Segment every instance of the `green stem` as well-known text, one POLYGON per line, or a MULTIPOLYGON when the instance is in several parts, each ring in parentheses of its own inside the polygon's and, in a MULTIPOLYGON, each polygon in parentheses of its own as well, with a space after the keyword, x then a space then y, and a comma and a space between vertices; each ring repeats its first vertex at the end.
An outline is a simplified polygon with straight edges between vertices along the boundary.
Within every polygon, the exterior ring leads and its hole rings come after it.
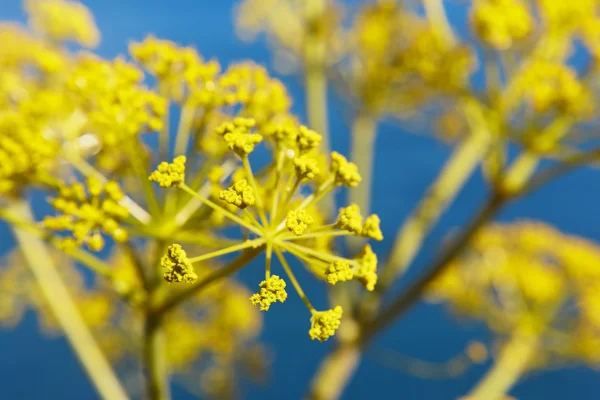
POLYGON ((146 316, 146 321, 144 331, 144 346, 143 353, 148 375, 147 380, 147 394, 149 399, 156 400, 166 400, 170 399, 170 393, 167 363, 164 350, 165 344, 164 332, 161 326, 161 318, 149 312, 146 316))
POLYGON ((180 188, 193 196, 217 212, 221 212, 228 218, 249 230, 260 236, 263 235, 261 231, 249 223, 245 221, 241 218, 215 203, 195 192, 184 184, 180 186, 180 188))
MULTIPOLYGON (((187 193, 190 197, 186 199, 183 195, 181 200, 188 200, 180 209, 174 217, 174 222, 176 226, 182 226, 200 208, 203 203, 194 195, 187 193)), ((195 185, 197 179, 195 179, 191 186, 187 186, 194 192, 205 198, 209 196, 212 183, 207 182, 200 187, 201 184, 195 185)), ((223 165, 224 173, 225 176, 229 176, 233 171, 235 169, 236 163, 228 159, 223 165)), ((201 173, 206 177, 208 170, 199 172, 201 173)))
POLYGON ((142 186, 149 209, 152 216, 158 216, 160 211, 160 206, 158 202, 156 194, 152 185, 148 178, 149 172, 148 173, 149 168, 146 164, 146 157, 142 145, 137 137, 130 141, 130 159, 132 168, 142 186))
POLYGON ((147 307, 145 311, 143 352, 143 356, 147 373, 146 384, 147 395, 150 400, 166 400, 170 399, 170 393, 169 374, 166 356, 166 348, 165 335, 163 326, 164 320, 162 316, 153 312, 153 306, 162 300, 165 287, 163 282, 160 264, 160 260, 166 249, 166 242, 163 240, 158 240, 154 242, 153 253, 150 266, 151 274, 148 284, 148 298, 147 307))
POLYGON ((246 249, 250 247, 258 247, 264 245, 264 239, 259 239, 255 240, 249 240, 239 244, 228 247, 196 257, 188 259, 192 263, 199 262, 208 259, 224 255, 246 249))
POLYGON ((385 290, 398 276, 403 274, 414 259, 418 251, 421 247, 424 239, 444 211, 455 198, 460 190, 474 171, 488 150, 491 138, 487 132, 474 132, 464 140, 454 152, 436 179, 415 211, 406 221, 398 232, 394 241, 393 250, 382 272, 377 291, 385 290))
POLYGON ((187 155, 188 149, 189 139, 191 132, 195 116, 195 107, 188 105, 183 105, 181 111, 178 128, 176 135, 176 141, 174 151, 175 156, 183 155, 187 155))
POLYGON ((170 102, 167 102, 166 110, 165 114, 163 118, 163 124, 162 128, 159 132, 158 136, 159 160, 164 161, 168 159, 169 150, 170 134, 170 115, 169 111, 170 107, 170 102))
MULTIPOLYGON (((14 232, 23 254, 37 281, 48 304, 64 331, 66 337, 101 397, 108 399, 128 399, 127 394, 116 377, 109 362, 105 357, 81 316, 74 301, 52 262, 52 258, 42 241, 31 233, 15 226, 14 232)), ((29 206, 24 202, 20 201, 9 205, 9 209, 26 220, 32 221, 33 219, 29 206)))
POLYGON ((306 397, 310 400, 332 400, 340 398, 344 389, 356 370, 361 358, 361 352, 359 347, 353 344, 349 344, 336 347, 331 354, 329 354, 318 370, 311 384, 309 395, 306 397))
POLYGON ((293 273, 281 251, 276 247, 274 250, 286 273, 297 293, 302 300, 306 306, 311 312, 315 312, 315 309, 310 302, 307 297, 297 279, 293 273))
POLYGON ((313 380, 309 399, 314 400, 331 400, 339 398, 344 389, 348 384, 355 370, 362 351, 377 332, 384 328, 418 299, 431 280, 438 276, 447 264, 451 260, 467 245, 470 237, 494 215, 502 203, 498 197, 493 196, 483 206, 466 229, 456 238, 434 262, 431 267, 391 304, 380 313, 375 319, 365 319, 364 314, 359 314, 359 323, 361 328, 359 340, 345 341, 339 344, 325 359, 313 380), (347 360, 351 357, 351 362, 347 360))
MULTIPOLYGON (((371 199, 373 172, 373 161, 375 153, 375 144, 377 124, 374 118, 368 114, 359 112, 355 118, 352 129, 351 159, 358 167, 362 180, 359 186, 348 191, 350 204, 356 203, 364 213, 369 214, 371 207, 371 199)), ((347 241, 351 249, 355 250, 361 247, 365 240, 356 236, 350 236, 347 241)))
POLYGON ((456 39, 449 21, 448 21, 442 0, 423 0, 423 4, 425 9, 425 13, 433 29, 435 29, 442 39, 443 37, 450 44, 456 44, 456 39))
MULTIPOLYGON (((307 34, 304 40, 305 81, 306 101, 306 109, 309 127, 323 135, 322 148, 326 153, 330 152, 331 147, 328 128, 327 87, 326 65, 327 47, 322 26, 327 4, 325 0, 305 0, 305 23, 307 27, 307 34)), ((331 214, 333 210, 333 196, 328 196, 324 199, 323 208, 327 214, 331 214)))
POLYGON ((538 338, 536 335, 526 334, 522 335, 516 334, 503 346, 500 355, 491 368, 470 393, 467 397, 470 400, 500 400, 505 398, 505 394, 509 391, 526 372, 539 347, 538 338))
MULTIPOLYGON (((187 104, 182 105, 177 132, 175 139, 176 141, 174 149, 174 156, 176 157, 182 155, 188 156, 189 140, 195 115, 195 108, 187 104)), ((166 195, 164 207, 164 215, 171 216, 177 207, 178 192, 174 191, 168 191, 166 195)))
POLYGON ((505 203, 508 200, 498 195, 492 195, 482 206, 462 232, 448 245, 423 274, 390 304, 381 311, 377 317, 369 321, 363 321, 364 328, 361 339, 366 344, 378 332, 385 328, 396 318, 404 312, 419 299, 421 295, 428 285, 444 271, 446 266, 457 256, 461 253, 468 244, 470 239, 478 232, 480 228, 492 218, 505 203))

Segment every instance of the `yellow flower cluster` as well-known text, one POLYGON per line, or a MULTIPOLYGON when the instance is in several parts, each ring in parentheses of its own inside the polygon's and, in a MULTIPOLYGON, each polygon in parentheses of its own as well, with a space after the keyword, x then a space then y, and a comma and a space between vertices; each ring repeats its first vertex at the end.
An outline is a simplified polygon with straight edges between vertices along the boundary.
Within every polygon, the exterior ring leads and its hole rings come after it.
POLYGON ((353 277, 353 272, 350 266, 350 263, 346 260, 334 260, 330 265, 327 271, 325 272, 328 284, 334 285, 338 282, 345 282, 351 280, 353 277))
POLYGON ((377 282, 377 268, 378 260, 376 255, 372 250, 371 246, 367 244, 363 248, 354 261, 358 264, 353 270, 353 275, 368 291, 373 291, 377 282))
POLYGON ((56 42, 73 41, 87 47, 94 47, 99 43, 100 35, 95 24, 94 19, 89 10, 79 2, 64 0, 26 0, 24 5, 29 16, 29 23, 35 31, 56 42))
POLYGON ((68 88, 75 96, 89 119, 89 126, 90 132, 96 134, 104 146, 113 147, 122 145, 135 135, 142 133, 160 130, 163 125, 163 117, 166 112, 166 100, 142 86, 143 73, 133 65, 119 59, 111 62, 102 60, 93 56, 86 55, 79 58, 67 82, 68 88))
POLYGON ((271 78, 264 67, 251 63, 241 63, 230 66, 221 77, 218 84, 220 89, 223 93, 226 104, 239 105, 239 114, 254 119, 259 126, 269 122, 275 116, 287 112, 291 103, 284 85, 279 80, 271 78))
POLYGON ((262 134, 252 133, 251 130, 257 122, 253 119, 237 118, 230 122, 226 123, 217 128, 217 133, 222 136, 227 144, 228 148, 236 153, 241 157, 246 156, 254 151, 255 146, 263 140, 262 134))
POLYGON ((358 167, 354 163, 350 162, 342 155, 334 151, 331 154, 331 171, 334 175, 335 183, 338 185, 353 187, 355 187, 359 184, 362 179, 358 171, 358 167))
POLYGON ((322 135, 285 117, 269 123, 255 133, 252 129, 261 126, 253 119, 237 117, 214 128, 231 153, 235 154, 242 164, 230 177, 231 185, 224 189, 224 168, 212 168, 208 177, 213 187, 208 192, 215 202, 198 191, 192 190, 183 180, 183 175, 178 175, 177 185, 172 185, 170 179, 163 185, 163 173, 170 174, 165 163, 162 171, 154 171, 150 178, 164 187, 174 186, 193 196, 210 209, 211 215, 218 215, 221 220, 236 224, 254 238, 188 260, 191 264, 238 251, 257 252, 265 250, 266 256, 265 278, 260 284, 260 291, 250 297, 251 302, 265 312, 277 301, 284 302, 287 297, 286 282, 278 275, 270 275, 273 255, 279 260, 287 276, 313 316, 313 324, 310 335, 313 339, 324 340, 336 331, 341 317, 341 308, 325 311, 317 311, 307 298, 283 253, 291 254, 305 264, 310 271, 331 284, 348 281, 355 278, 369 290, 373 290, 377 280, 377 258, 367 244, 356 260, 345 259, 331 253, 328 245, 322 245, 337 236, 355 235, 381 240, 382 236, 377 215, 371 215, 364 221, 356 205, 341 209, 337 223, 326 224, 316 206, 318 201, 338 186, 356 187, 361 179, 356 166, 339 153, 332 153, 329 171, 316 186, 312 184, 321 168, 317 161, 324 158, 318 150, 322 135), (255 174, 252 168, 249 157, 264 138, 274 148, 273 163, 255 174), (307 195, 300 189, 304 184, 313 192, 307 195))
POLYGON ((286 226, 290 232, 293 232, 296 236, 300 236, 304 234, 314 222, 313 217, 305 210, 300 210, 296 211, 292 210, 287 213, 286 219, 286 226))
POLYGON ((11 111, 0 112, 0 194, 5 194, 20 190, 30 183, 34 183, 48 179, 47 172, 53 165, 58 149, 57 143, 44 137, 40 131, 40 121, 29 118, 25 119, 23 114, 11 111))
POLYGON ((564 115, 583 116, 590 113, 592 105, 592 99, 590 94, 578 77, 574 70, 563 64, 544 61, 539 60, 534 62, 523 71, 522 75, 517 77, 515 83, 517 90, 521 91, 526 102, 538 113, 542 114, 554 111, 564 115))
POLYGON ((537 0, 538 5, 542 19, 546 24, 549 31, 558 34, 569 34, 581 27, 584 22, 596 16, 597 4, 596 0, 584 0, 569 2, 553 0, 537 0))
POLYGON ((261 311, 268 311, 272 303, 274 303, 278 301, 282 303, 287 299, 287 293, 285 289, 286 285, 285 281, 276 275, 271 275, 270 277, 260 283, 260 289, 259 293, 253 294, 250 298, 251 303, 254 305, 259 305, 261 311))
POLYGON ((297 64, 306 63, 310 57, 305 51, 306 43, 315 38, 324 44, 323 56, 327 65, 335 63, 343 54, 343 30, 341 24, 343 13, 342 5, 335 1, 324 2, 323 9, 313 13, 306 13, 306 2, 300 1, 274 0, 244 0, 239 6, 236 17, 236 24, 239 34, 245 39, 253 39, 260 34, 265 34, 275 48, 278 64, 287 71, 297 64))
POLYGON ((235 206, 241 209, 245 209, 246 207, 254 205, 255 201, 255 195, 252 187, 248 183, 246 179, 242 179, 237 181, 229 188, 220 192, 219 198, 227 203, 235 206))
POLYGON ((198 277, 191 263, 188 258, 186 253, 179 244, 173 244, 168 247, 167 252, 161 259, 161 266, 166 269, 164 276, 165 280, 170 283, 179 282, 194 283, 198 277))
POLYGON ((205 106, 213 104, 215 99, 213 95, 216 77, 220 70, 220 65, 214 61, 204 62, 197 52, 193 49, 188 47, 180 47, 170 41, 158 39, 149 35, 143 42, 130 44, 129 51, 133 58, 148 71, 158 78, 161 92, 178 101, 191 99, 193 103, 205 106))
POLYGON ((310 180, 314 179, 318 176, 320 172, 319 165, 318 161, 314 158, 306 156, 302 156, 294 158, 293 162, 296 172, 297 177, 301 180, 305 179, 310 180))
POLYGON ((340 325, 340 321, 343 313, 341 306, 336 306, 334 309, 321 312, 316 312, 311 318, 311 327, 309 331, 309 335, 313 340, 315 339, 321 342, 326 340, 336 332, 340 325))
POLYGON ((0 39, 3 45, 0 51, 0 64, 3 68, 3 76, 2 80, 9 80, 15 83, 23 83, 13 81, 24 79, 26 74, 25 68, 28 67, 35 71, 39 71, 44 74, 59 72, 66 64, 65 56, 60 50, 52 47, 42 40, 35 37, 24 29, 17 25, 4 23, 0 23, 0 39))
POLYGON ((128 210, 118 203, 123 199, 124 195, 117 183, 112 181, 103 184, 94 179, 89 179, 84 187, 82 183, 60 184, 59 189, 59 196, 51 200, 52 207, 62 214, 55 216, 47 216, 43 222, 44 227, 53 231, 71 231, 73 237, 64 239, 64 246, 87 244, 92 251, 100 251, 104 246, 104 240, 101 234, 101 230, 120 243, 128 239, 128 232, 118 224, 129 216, 128 210))
POLYGON ((359 207, 356 203, 339 210, 338 219, 336 224, 340 229, 359 235, 379 241, 383 240, 383 235, 380 229, 380 220, 378 216, 374 214, 366 218, 363 224, 363 218, 359 207))
POLYGON ((600 260, 600 250, 597 245, 575 237, 564 235, 550 227, 539 223, 525 222, 511 225, 496 225, 485 229, 475 237, 467 254, 454 262, 430 287, 430 296, 449 302, 457 311, 485 321, 493 330, 502 335, 508 335, 515 329, 535 323, 542 336, 540 343, 555 343, 539 350, 555 357, 564 362, 573 359, 580 359, 591 362, 598 362, 600 356, 598 352, 583 353, 583 349, 590 351, 599 341, 600 313, 598 308, 600 283, 600 271, 595 267, 600 260), (557 316, 546 323, 551 329, 538 326, 541 316, 557 316), (577 304, 577 312, 561 313, 566 304, 577 304))
POLYGON ((185 164, 187 159, 186 156, 179 156, 174 158, 172 163, 162 162, 158 165, 157 169, 149 176, 149 180, 157 183, 162 187, 176 187, 182 184, 185 179, 185 164))
POLYGON ((506 50, 516 43, 526 38, 532 33, 534 26, 534 22, 533 18, 530 14, 526 4, 520 0, 484 0, 474 2, 471 17, 473 27, 480 39, 485 43, 499 50, 506 50))

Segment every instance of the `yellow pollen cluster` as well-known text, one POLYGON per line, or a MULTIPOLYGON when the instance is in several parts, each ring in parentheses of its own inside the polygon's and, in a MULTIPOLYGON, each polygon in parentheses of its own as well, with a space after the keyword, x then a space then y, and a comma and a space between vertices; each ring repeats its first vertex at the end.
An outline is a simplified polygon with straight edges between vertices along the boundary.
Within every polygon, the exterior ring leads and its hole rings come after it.
POLYGON ((325 273, 328 284, 334 285, 338 282, 345 282, 351 280, 353 277, 353 272, 350 266, 350 263, 346 260, 334 260, 328 267, 325 273))
POLYGON ((242 179, 235 182, 232 186, 225 190, 220 191, 219 198, 227 203, 235 206, 241 209, 254 205, 255 201, 255 196, 254 192, 252 188, 246 179, 242 179))
POLYGON ((377 282, 377 266, 378 260, 370 245, 365 245, 362 251, 358 255, 355 260, 359 264, 353 271, 354 277, 358 279, 365 288, 370 291, 373 291, 377 282))
POLYGON ((328 339, 329 337, 334 335, 340 325, 340 321, 342 317, 343 311, 341 306, 337 306, 333 309, 320 312, 318 311, 314 312, 311 318, 311 327, 309 330, 309 335, 312 340, 317 340, 322 342, 328 339))
POLYGON ((516 42, 525 38, 530 35, 533 30, 534 25, 534 21, 528 10, 526 5, 520 0, 485 0, 475 2, 471 17, 472 23, 477 34, 483 42, 497 49, 504 50, 508 49, 516 42))
POLYGON ((341 185, 351 187, 356 187, 361 180, 362 179, 358 171, 358 167, 354 163, 350 162, 342 155, 336 152, 331 152, 331 164, 330 169, 334 176, 336 185, 341 185))
POLYGON ((134 59, 153 75, 157 77, 160 83, 160 89, 172 97, 177 101, 181 101, 185 98, 193 98, 194 102, 205 106, 212 105, 218 105, 217 96, 215 89, 215 81, 221 66, 215 61, 204 62, 200 56, 193 48, 181 47, 170 41, 158 39, 149 35, 143 42, 131 44, 129 51, 134 59))
POLYGON ((361 231, 361 235, 378 241, 383 241, 383 235, 380 228, 380 218, 375 214, 372 215, 368 216, 365 220, 364 224, 361 231))
POLYGON ((297 177, 301 180, 305 179, 310 180, 314 179, 320 172, 317 160, 311 157, 307 156, 302 156, 294 158, 293 162, 297 177))
POLYGON ((575 71, 563 64, 544 61, 536 61, 528 67, 518 81, 519 86, 523 92, 525 98, 529 101, 536 112, 543 113, 550 111, 554 109, 566 114, 580 115, 586 113, 590 107, 590 99, 589 94, 583 85, 579 80, 575 71))
POLYGON ((339 228, 355 234, 360 235, 362 231, 363 218, 359 207, 356 203, 349 206, 341 209, 340 208, 339 213, 337 223, 336 223, 339 228))
POLYGON ((261 132, 267 137, 276 143, 277 146, 287 148, 294 147, 297 145, 298 129, 298 122, 294 119, 290 117, 285 117, 282 121, 272 122, 265 125, 261 132))
POLYGON ((260 289, 259 293, 253 294, 250 298, 251 303, 254 305, 259 305, 260 311, 268 311, 272 303, 274 303, 278 301, 283 303, 287 298, 287 293, 285 289, 286 285, 285 281, 276 275, 273 275, 260 283, 260 289))
POLYGON ((17 185, 34 181, 38 178, 38 173, 42 172, 53 164, 53 160, 58 150, 57 144, 43 137, 37 127, 31 125, 17 113, 8 112, 0 115, 0 193, 7 193, 15 190, 17 185))
POLYGON ((297 236, 301 236, 308 230, 309 226, 313 224, 314 220, 312 216, 305 210, 299 210, 297 211, 293 210, 289 211, 286 217, 286 226, 290 232, 292 232, 297 236))
POLYGON ((296 139, 298 148, 301 153, 307 152, 313 149, 317 148, 322 140, 322 136, 315 131, 311 130, 304 126, 299 126, 298 133, 296 139))
POLYGON ((375 214, 370 215, 365 219, 363 225, 363 218, 359 206, 356 204, 351 204, 350 206, 340 209, 339 212, 336 226, 341 229, 349 232, 358 235, 379 241, 383 240, 383 235, 380 228, 380 218, 375 214))
POLYGON ((54 209, 63 213, 57 216, 47 216, 42 223, 46 228, 55 231, 62 231, 67 230, 72 232, 74 239, 69 238, 65 239, 65 245, 73 244, 77 245, 86 244, 92 251, 100 251, 104 246, 104 241, 99 231, 103 231, 111 236, 118 242, 125 242, 128 237, 127 231, 120 227, 118 222, 127 218, 129 214, 127 209, 118 203, 124 196, 118 184, 114 181, 110 181, 103 185, 95 179, 88 179, 87 188, 81 183, 75 183, 69 186, 64 184, 60 186, 59 197, 52 199, 51 203, 54 209))
POLYGON ((191 263, 188 258, 186 253, 179 244, 173 244, 168 247, 167 252, 161 259, 161 266, 167 270, 164 274, 164 278, 167 282, 172 283, 177 282, 194 283, 198 277, 191 263))
POLYGON ((173 163, 162 162, 158 165, 157 170, 153 171, 149 178, 150 181, 157 182, 162 187, 168 188, 169 187, 176 187, 184 183, 185 177, 185 170, 186 156, 179 156, 174 158, 173 163))
POLYGON ((291 102, 286 92, 284 85, 279 81, 270 77, 267 71, 264 67, 249 62, 230 66, 220 79, 218 84, 223 93, 225 104, 240 104, 240 115, 251 117, 256 120, 257 124, 261 126, 275 116, 288 110, 291 102))
POLYGON ((67 83, 68 87, 82 104, 83 108, 90 120, 90 128, 107 146, 114 146, 120 143, 125 139, 141 133, 156 131, 163 127, 163 117, 166 112, 166 100, 162 97, 143 86, 143 73, 133 65, 118 58, 112 62, 103 60, 86 54, 78 60, 74 70, 67 83))
POLYGON ((217 128, 217 133, 221 135, 227 144, 228 148, 233 151, 241 157, 243 157, 253 152, 255 145, 261 142, 263 138, 261 134, 251 133, 250 131, 256 124, 255 120, 243 118, 236 118, 231 122, 226 123, 217 128))

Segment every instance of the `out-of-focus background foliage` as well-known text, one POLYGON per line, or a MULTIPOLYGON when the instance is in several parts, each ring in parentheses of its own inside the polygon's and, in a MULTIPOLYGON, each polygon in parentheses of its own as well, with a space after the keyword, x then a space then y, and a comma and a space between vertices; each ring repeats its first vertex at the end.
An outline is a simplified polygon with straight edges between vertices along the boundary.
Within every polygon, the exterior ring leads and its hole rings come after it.
MULTIPOLYGON (((244 43, 236 36, 233 20, 234 0, 147 0, 90 0, 82 2, 92 10, 103 38, 96 53, 109 59, 126 51, 129 40, 142 40, 148 33, 182 44, 194 46, 205 59, 218 59, 223 65, 249 58, 265 66, 285 83, 294 100, 293 113, 305 117, 302 83, 294 77, 277 75, 270 63, 272 56, 265 42, 244 43)), ((372 397, 415 399, 454 399, 466 394, 490 364, 475 366, 461 376, 434 380, 416 377, 403 371, 407 364, 406 355, 433 362, 443 362, 462 352, 470 341, 475 339, 489 343, 491 335, 482 323, 456 320, 443 306, 421 303, 397 324, 378 338, 364 359, 344 398, 359 399, 372 397)), ((47 398, 76 399, 95 398, 95 393, 64 338, 49 339, 41 334, 33 313, 28 313, 22 324, 0 332, 0 399, 42 399, 47 398)), ((415 135, 410 132, 416 127, 384 122, 377 137, 372 210, 381 216, 384 236, 392 238, 398 227, 415 206, 449 154, 451 148, 430 135, 415 135)), ((304 319, 296 317, 303 307, 300 298, 289 298, 285 308, 275 308, 266 315, 262 339, 271 348, 273 357, 269 381, 264 387, 253 385, 242 386, 242 397, 247 398, 279 399, 299 398, 305 393, 312 375, 331 343, 321 344, 307 339, 304 319)), ((525 218, 547 222, 563 232, 600 241, 600 226, 597 222, 597 206, 600 202, 600 186, 597 171, 586 167, 549 185, 505 209, 498 219, 507 222, 525 218)), ((597 399, 600 392, 600 380, 597 371, 582 367, 567 367, 554 371, 546 371, 527 376, 510 394, 519 399, 597 399)), ((463 224, 484 196, 484 180, 478 173, 467 185, 426 242, 424 251, 409 274, 414 274, 428 261, 448 230, 463 224)), ((343 153, 348 153, 349 114, 344 102, 330 92, 329 103, 330 129, 332 148, 343 153)), ((466 1, 446 1, 448 15, 460 34, 468 35, 466 1)), ((21 3, 17 0, 0 0, 0 20, 25 21, 21 3)), ((2 254, 13 246, 8 229, 2 225, 0 232, 2 254)), ((251 265, 239 274, 240 280, 254 284, 255 273, 251 265)), ((322 286, 307 287, 310 297, 325 302, 322 286)), ((390 239, 372 246, 379 255, 389 253, 390 239)), ((183 399, 191 396, 177 385, 173 392, 174 398, 183 399)), ((350 9, 361 2, 346 1, 350 9)))

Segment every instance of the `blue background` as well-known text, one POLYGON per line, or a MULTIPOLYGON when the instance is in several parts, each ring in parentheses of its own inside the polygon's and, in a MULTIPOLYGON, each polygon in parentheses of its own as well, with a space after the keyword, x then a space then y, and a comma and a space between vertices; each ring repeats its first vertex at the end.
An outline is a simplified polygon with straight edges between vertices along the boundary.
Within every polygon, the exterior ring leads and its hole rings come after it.
MULTIPOLYGON (((249 45, 239 40, 233 31, 232 10, 235 2, 230 0, 172 0, 166 1, 90 0, 85 2, 92 10, 103 36, 97 53, 109 58, 126 51, 128 40, 139 40, 149 33, 187 45, 194 45, 205 58, 216 58, 224 65, 248 58, 269 67, 270 55, 264 41, 249 45)), ((64 339, 49 339, 41 336, 34 315, 30 313, 17 328, 0 332, 0 397, 4 399, 40 399, 44 398, 81 399, 96 398, 95 392, 64 339)), ((381 215, 384 234, 389 240, 375 246, 376 253, 385 254, 398 226, 414 207, 450 153, 450 148, 430 137, 406 133, 401 126, 383 124, 378 137, 373 196, 373 210, 381 215)), ((291 295, 285 306, 275 307, 265 315, 265 327, 262 339, 271 346, 276 356, 272 366, 270 383, 265 387, 243 386, 244 398, 283 399, 301 398, 315 369, 331 343, 320 344, 307 339, 308 315, 300 300, 291 295)), ((545 220, 565 232, 599 240, 600 226, 595 217, 600 197, 599 182, 595 171, 583 169, 552 183, 505 210, 498 218, 504 221, 526 218, 545 220)), ((392 348, 402 353, 432 361, 443 361, 459 353, 470 339, 476 338, 488 342, 491 337, 480 324, 464 321, 458 323, 443 307, 421 304, 379 338, 375 345, 381 349, 392 348)), ((345 399, 362 399, 371 397, 413 399, 454 399, 466 393, 490 364, 475 367, 457 379, 436 381, 423 380, 383 366, 367 354, 345 395, 345 399)), ((510 393, 520 399, 598 399, 600 391, 600 380, 595 371, 581 367, 531 374, 510 393)), ((445 233, 465 222, 486 194, 481 176, 474 176, 435 229, 413 270, 412 275, 430 259, 445 233)), ((334 149, 348 153, 348 116, 343 102, 330 95, 330 127, 334 149)), ((300 81, 292 77, 281 77, 294 97, 293 112, 305 116, 303 93, 300 81)), ((25 20, 19 0, 0 0, 0 20, 25 20)), ((256 284, 261 266, 255 265, 242 271, 240 279, 252 285, 256 284)), ((309 295, 317 304, 326 305, 322 285, 310 285, 309 295)), ((460 25, 465 21, 464 10, 454 6, 450 11, 452 19, 460 25)), ((0 226, 3 252, 11 246, 12 240, 5 226, 0 226)), ((174 397, 184 399, 190 396, 180 388, 174 388, 174 397)), ((311 282, 307 274, 300 274, 299 280, 311 282)))

